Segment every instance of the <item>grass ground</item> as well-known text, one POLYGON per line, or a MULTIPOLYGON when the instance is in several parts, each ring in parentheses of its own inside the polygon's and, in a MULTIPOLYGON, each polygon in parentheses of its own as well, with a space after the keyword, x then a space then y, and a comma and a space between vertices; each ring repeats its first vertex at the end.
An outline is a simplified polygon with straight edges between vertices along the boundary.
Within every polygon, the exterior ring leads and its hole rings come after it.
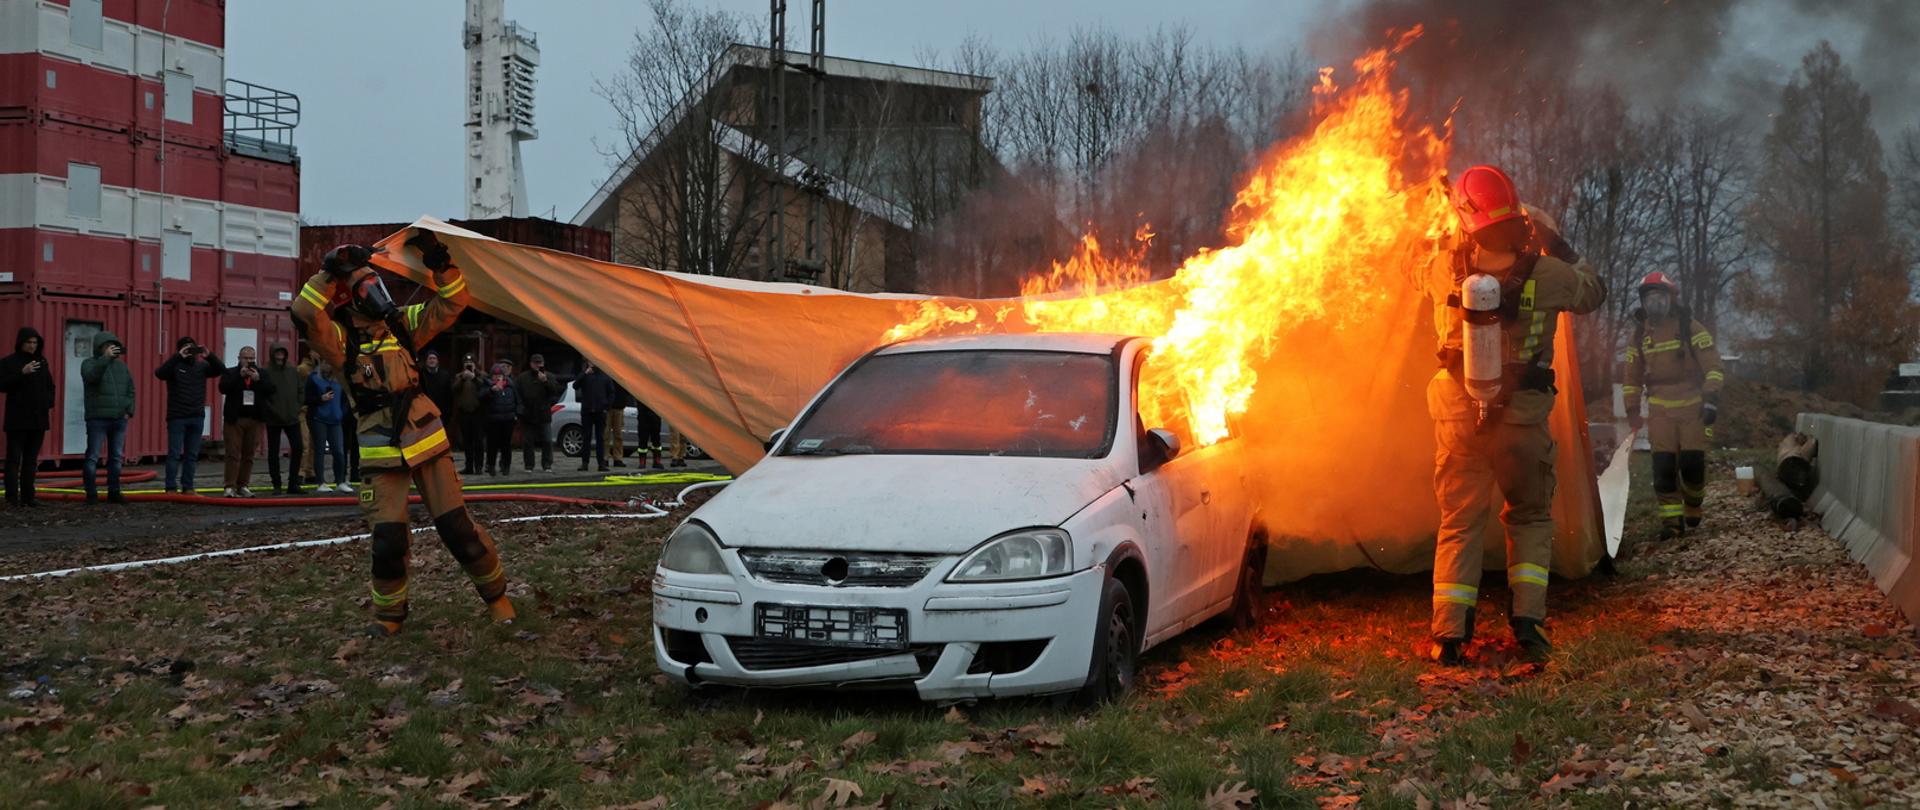
MULTIPOLYGON (((1283 588, 1265 624, 1253 631, 1198 630, 1148 654, 1141 690, 1123 702, 1084 713, 1033 700, 938 708, 895 696, 683 691, 656 673, 650 649, 650 574, 668 521, 512 524, 496 530, 524 619, 512 628, 494 628, 431 533, 416 538, 413 618, 402 637, 375 643, 352 638, 366 613, 364 548, 357 544, 0 586, 0 683, 22 695, 0 702, 0 807, 518 807, 1519 807, 1718 806, 1815 798, 1829 806, 1920 801, 1920 750, 1901 696, 1920 690, 1920 649, 1860 572, 1815 530, 1788 533, 1743 515, 1679 544, 1652 546, 1650 499, 1638 492, 1622 573, 1555 586, 1556 657, 1544 670, 1512 661, 1496 587, 1483 605, 1477 665, 1438 673, 1417 657, 1429 603, 1425 578, 1346 573, 1283 588), (1753 619, 1772 605, 1792 605, 1773 621, 1753 619), (1852 735, 1834 751, 1835 723, 1852 735)), ((1716 507, 1734 512, 1727 488, 1715 487, 1716 507)))

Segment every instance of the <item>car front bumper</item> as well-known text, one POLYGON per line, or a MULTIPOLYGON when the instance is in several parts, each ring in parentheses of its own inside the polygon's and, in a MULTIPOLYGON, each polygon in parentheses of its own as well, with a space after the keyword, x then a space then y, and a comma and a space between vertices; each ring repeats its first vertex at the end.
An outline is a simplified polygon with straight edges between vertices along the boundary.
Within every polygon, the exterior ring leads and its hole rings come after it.
POLYGON ((1088 672, 1096 616, 1106 573, 1103 566, 1068 575, 1024 582, 951 584, 941 581, 943 570, 908 588, 830 587, 773 583, 742 575, 697 575, 661 570, 655 576, 653 607, 656 662, 663 673, 692 686, 711 683, 753 687, 824 687, 881 682, 910 684, 924 700, 945 700, 1052 693, 1080 688, 1088 672), (839 607, 898 608, 907 616, 907 649, 880 651, 805 644, 755 644, 755 606, 762 603, 839 607), (1003 654, 1013 642, 1045 642, 1025 644, 1012 658, 1025 666, 1009 672, 1003 654), (1025 657, 1038 648, 1029 665, 1025 657))

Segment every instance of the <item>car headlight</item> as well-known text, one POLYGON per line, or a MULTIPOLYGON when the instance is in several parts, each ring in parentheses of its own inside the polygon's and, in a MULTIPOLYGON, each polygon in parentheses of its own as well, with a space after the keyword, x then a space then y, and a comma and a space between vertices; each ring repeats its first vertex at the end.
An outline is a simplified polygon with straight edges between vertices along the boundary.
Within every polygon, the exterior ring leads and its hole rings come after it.
POLYGON ((967 555, 946 579, 951 582, 980 582, 1031 579, 1066 574, 1072 570, 1071 542, 1067 532, 1057 529, 1036 529, 1017 532, 993 539, 967 555))
POLYGON ((696 523, 685 523, 672 534, 667 541, 659 562, 661 568, 684 573, 699 574, 726 574, 727 570, 722 559, 718 540, 708 529, 696 523))

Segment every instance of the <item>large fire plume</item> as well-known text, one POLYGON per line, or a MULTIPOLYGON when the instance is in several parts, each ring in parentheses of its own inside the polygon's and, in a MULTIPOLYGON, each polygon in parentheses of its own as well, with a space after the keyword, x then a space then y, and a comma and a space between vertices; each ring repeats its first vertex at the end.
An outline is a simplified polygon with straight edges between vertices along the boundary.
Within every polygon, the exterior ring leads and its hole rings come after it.
MULTIPOLYGON (((1141 405, 1149 426, 1175 427, 1200 446, 1229 436, 1230 422, 1249 411, 1261 373, 1276 373, 1270 358, 1283 349, 1319 349, 1333 343, 1377 350, 1383 314, 1404 310, 1415 278, 1454 219, 1441 182, 1448 142, 1431 128, 1408 122, 1406 96, 1390 84, 1394 54, 1418 36, 1417 28, 1389 48, 1372 51, 1354 62, 1352 76, 1342 85, 1331 67, 1319 73, 1309 133, 1269 150, 1236 196, 1229 219, 1228 246, 1193 255, 1168 279, 1153 283, 1137 255, 1107 255, 1090 236, 1073 257, 1026 281, 1022 298, 1000 306, 928 300, 886 336, 890 341, 931 334, 1037 330, 1145 335, 1154 338, 1141 405)), ((1418 327, 1406 319, 1389 330, 1401 336, 1418 327)), ((1135 235, 1143 246, 1150 233, 1135 235)))

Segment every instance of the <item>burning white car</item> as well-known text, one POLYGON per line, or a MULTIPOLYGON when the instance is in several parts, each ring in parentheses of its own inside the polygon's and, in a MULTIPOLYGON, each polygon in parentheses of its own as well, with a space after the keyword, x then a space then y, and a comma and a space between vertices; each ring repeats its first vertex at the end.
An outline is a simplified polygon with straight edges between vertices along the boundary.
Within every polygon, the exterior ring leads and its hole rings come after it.
POLYGON ((1145 426, 1140 419, 1138 387, 1146 339, 1083 333, 919 339, 886 347, 860 358, 817 395, 788 430, 776 433, 768 456, 688 518, 668 539, 654 581, 655 653, 660 670, 691 685, 788 686, 911 685, 923 699, 941 700, 1079 691, 1084 700, 1110 699, 1132 686, 1140 652, 1220 613, 1248 623, 1257 612, 1264 552, 1233 439, 1182 453, 1178 426, 1145 426))

